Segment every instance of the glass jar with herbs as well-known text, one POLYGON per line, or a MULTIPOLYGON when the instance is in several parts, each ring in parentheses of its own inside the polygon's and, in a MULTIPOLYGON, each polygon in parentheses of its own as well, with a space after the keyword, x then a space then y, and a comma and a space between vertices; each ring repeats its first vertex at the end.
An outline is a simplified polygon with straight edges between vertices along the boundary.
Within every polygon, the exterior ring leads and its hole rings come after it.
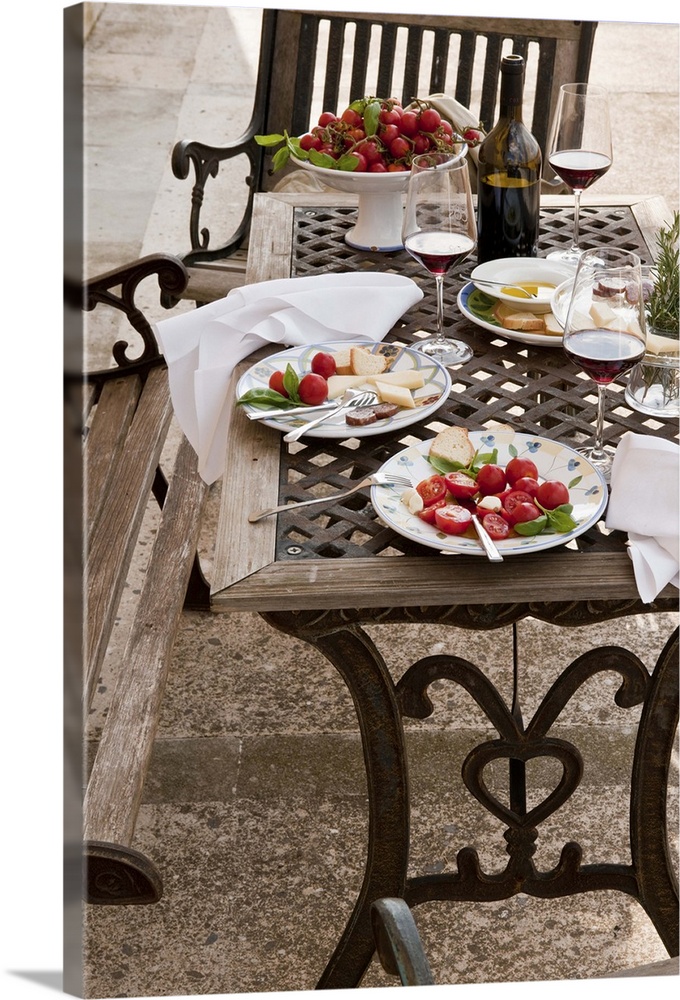
POLYGON ((645 287, 647 335, 647 352, 644 358, 631 372, 625 395, 627 403, 640 412, 661 418, 677 418, 680 414, 680 319, 679 255, 680 237, 680 213, 675 212, 671 223, 659 231, 657 238, 657 256, 654 264, 643 268, 643 283, 645 287))

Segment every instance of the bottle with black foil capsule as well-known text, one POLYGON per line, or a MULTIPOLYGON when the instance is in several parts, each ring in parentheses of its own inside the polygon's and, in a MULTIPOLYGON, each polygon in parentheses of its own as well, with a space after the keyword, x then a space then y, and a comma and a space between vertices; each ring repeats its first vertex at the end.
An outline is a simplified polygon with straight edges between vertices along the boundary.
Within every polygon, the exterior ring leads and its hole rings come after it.
POLYGON ((524 58, 519 55, 508 55, 501 60, 500 119, 478 148, 478 263, 505 257, 533 257, 537 255, 539 230, 541 171, 542 165, 540 145, 522 121, 522 105, 524 78, 524 58))

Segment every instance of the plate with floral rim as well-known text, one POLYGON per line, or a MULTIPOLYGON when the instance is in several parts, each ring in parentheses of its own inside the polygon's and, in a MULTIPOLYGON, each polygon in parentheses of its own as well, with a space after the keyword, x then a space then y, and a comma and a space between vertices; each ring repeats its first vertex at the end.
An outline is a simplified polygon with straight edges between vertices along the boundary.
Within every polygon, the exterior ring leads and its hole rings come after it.
MULTIPOLYGON (((537 467, 539 480, 559 480, 568 487, 573 508, 572 517, 578 522, 576 527, 566 533, 545 532, 532 536, 513 535, 496 543, 503 556, 518 555, 542 551, 567 544, 594 525, 605 511, 608 500, 607 484, 597 469, 583 456, 570 447, 551 439, 507 429, 469 431, 473 446, 481 454, 497 451, 497 464, 504 466, 515 456, 530 458, 537 467)), ((447 553, 485 556, 473 529, 461 536, 447 535, 410 512, 400 498, 403 489, 391 486, 372 486, 371 501, 380 519, 399 534, 417 543, 447 553)), ((410 476, 414 485, 433 474, 434 470, 428 459, 432 438, 409 447, 395 454, 381 467, 380 472, 410 476)))

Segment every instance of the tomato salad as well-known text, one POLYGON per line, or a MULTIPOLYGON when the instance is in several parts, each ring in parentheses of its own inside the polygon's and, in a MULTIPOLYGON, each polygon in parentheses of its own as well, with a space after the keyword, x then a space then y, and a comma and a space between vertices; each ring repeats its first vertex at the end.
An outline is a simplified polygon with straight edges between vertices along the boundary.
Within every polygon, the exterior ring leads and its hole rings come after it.
POLYGON ((401 498, 411 513, 448 535, 461 535, 472 531, 472 515, 476 514, 491 537, 498 542, 516 535, 531 536, 546 532, 567 533, 579 525, 572 516, 573 506, 570 502, 569 488, 559 480, 539 480, 537 467, 531 459, 518 456, 512 457, 505 467, 497 464, 497 451, 483 455, 476 453, 468 466, 432 457, 428 458, 436 471, 402 494, 401 498))

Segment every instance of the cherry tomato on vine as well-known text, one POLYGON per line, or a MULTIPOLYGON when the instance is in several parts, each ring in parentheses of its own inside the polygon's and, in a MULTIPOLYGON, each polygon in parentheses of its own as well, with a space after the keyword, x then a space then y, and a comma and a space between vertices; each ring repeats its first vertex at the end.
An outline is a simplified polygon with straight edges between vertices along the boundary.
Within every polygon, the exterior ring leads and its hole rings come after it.
POLYGON ((330 112, 323 112, 319 117, 318 122, 318 126, 325 127, 334 122, 338 120, 336 115, 330 112))
POLYGON ((419 116, 419 126, 422 131, 430 133, 434 132, 440 125, 442 120, 440 114, 433 108, 427 108, 422 111, 419 116))

